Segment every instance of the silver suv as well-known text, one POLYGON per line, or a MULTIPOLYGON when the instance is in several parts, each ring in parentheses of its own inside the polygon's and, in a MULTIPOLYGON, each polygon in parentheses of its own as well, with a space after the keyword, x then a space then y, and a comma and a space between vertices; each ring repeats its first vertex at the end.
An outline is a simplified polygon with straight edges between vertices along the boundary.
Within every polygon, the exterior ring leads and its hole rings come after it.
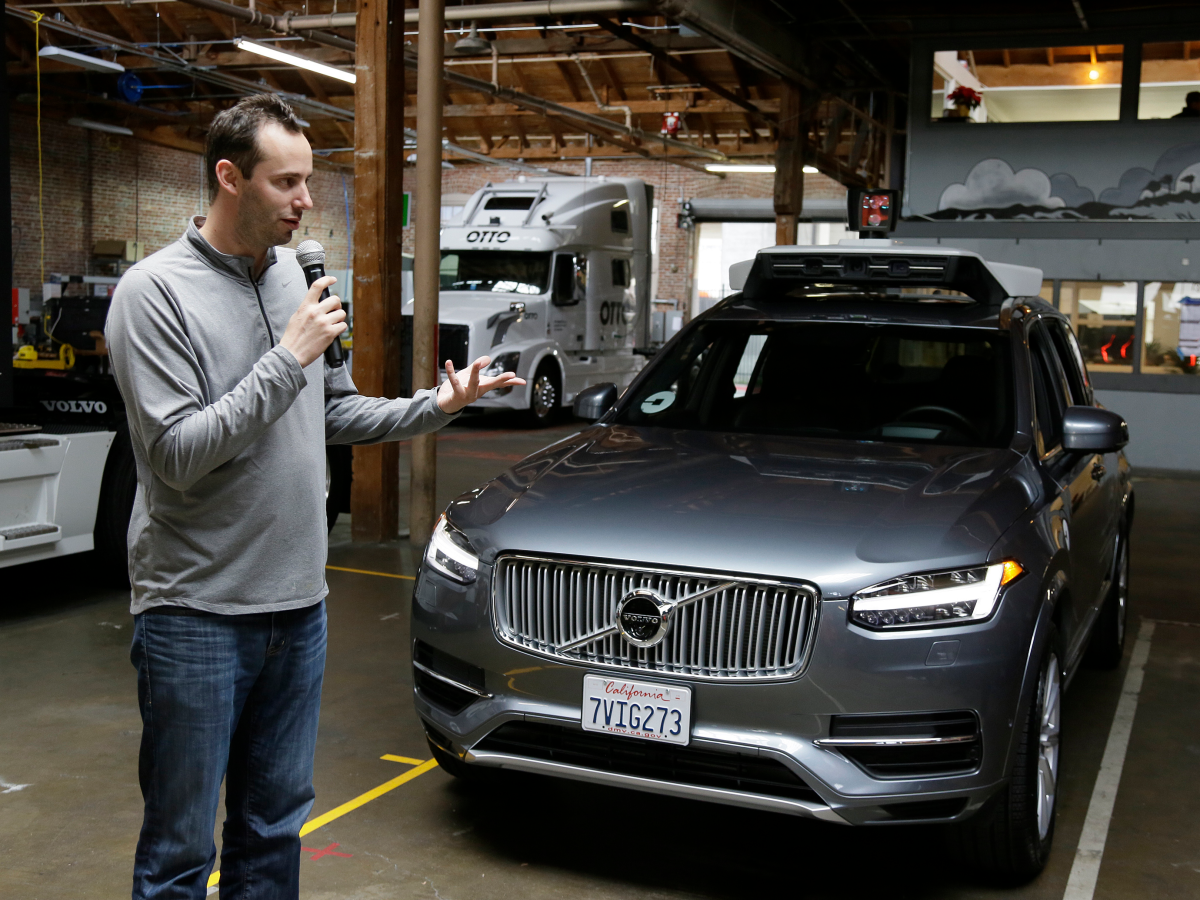
POLYGON ((428 545, 415 590, 412 623, 416 704, 435 756, 447 772, 469 778, 487 767, 525 771, 852 824, 950 823, 978 867, 1013 880, 1036 875, 1047 859, 1054 825, 1063 690, 1084 658, 1115 667, 1124 647, 1133 492, 1122 448, 1129 438, 1124 420, 1096 404, 1076 340, 1063 316, 1039 298, 1041 271, 991 263, 970 252, 865 240, 848 247, 772 247, 730 273, 743 289, 691 322, 619 397, 611 384, 581 392, 574 409, 595 423, 452 502, 428 545))

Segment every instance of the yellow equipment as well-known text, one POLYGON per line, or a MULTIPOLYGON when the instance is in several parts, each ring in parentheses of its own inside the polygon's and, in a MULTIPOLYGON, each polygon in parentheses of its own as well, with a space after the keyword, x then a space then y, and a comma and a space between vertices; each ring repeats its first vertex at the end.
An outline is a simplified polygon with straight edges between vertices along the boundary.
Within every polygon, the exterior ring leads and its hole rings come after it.
POLYGON ((52 356, 48 354, 40 354, 33 345, 25 345, 20 347, 14 357, 13 362, 14 368, 25 369, 40 369, 65 370, 73 368, 75 364, 75 355, 73 347, 68 344, 61 344, 58 356, 52 356))

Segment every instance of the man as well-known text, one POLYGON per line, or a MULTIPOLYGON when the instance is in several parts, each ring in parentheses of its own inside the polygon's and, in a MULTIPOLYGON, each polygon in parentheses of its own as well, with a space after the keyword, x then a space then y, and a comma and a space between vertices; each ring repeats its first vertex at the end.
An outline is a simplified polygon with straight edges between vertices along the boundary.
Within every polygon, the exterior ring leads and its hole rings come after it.
POLYGON ((335 279, 326 276, 308 288, 293 251, 275 249, 289 242, 313 204, 306 185, 312 171, 312 152, 290 107, 272 94, 246 99, 214 119, 205 150, 211 199, 208 218, 197 217, 180 240, 128 270, 114 294, 106 331, 112 364, 126 406, 139 479, 129 534, 129 563, 135 624, 131 660, 136 668, 143 728, 138 772, 146 810, 135 859, 133 898, 203 898, 215 857, 213 833, 222 776, 226 782, 226 815, 222 835, 220 897, 271 900, 298 897, 299 831, 313 804, 312 769, 325 655, 325 443, 366 443, 401 439, 442 428, 463 407, 491 389, 525 383, 511 374, 481 379, 484 357, 461 379, 447 361, 448 381, 407 401, 360 397, 345 368, 325 368, 322 351, 346 328, 338 297, 318 298, 335 279))
POLYGON ((1187 93, 1185 100, 1185 105, 1181 111, 1171 118, 1200 118, 1200 91, 1192 91, 1187 93))

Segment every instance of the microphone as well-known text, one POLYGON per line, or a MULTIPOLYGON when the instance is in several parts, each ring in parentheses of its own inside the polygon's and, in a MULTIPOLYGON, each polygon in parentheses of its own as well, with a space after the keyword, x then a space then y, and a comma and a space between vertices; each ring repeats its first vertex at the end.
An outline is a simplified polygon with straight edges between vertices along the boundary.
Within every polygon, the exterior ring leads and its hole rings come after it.
MULTIPOLYGON (((311 287, 316 280, 325 276, 324 260, 326 255, 323 246, 317 241, 309 239, 301 242, 297 247, 297 260, 304 272, 308 286, 311 287)), ((343 366, 345 359, 339 336, 337 336, 324 351, 325 362, 334 369, 343 366)), ((326 287, 319 299, 324 300, 331 295, 326 287)))

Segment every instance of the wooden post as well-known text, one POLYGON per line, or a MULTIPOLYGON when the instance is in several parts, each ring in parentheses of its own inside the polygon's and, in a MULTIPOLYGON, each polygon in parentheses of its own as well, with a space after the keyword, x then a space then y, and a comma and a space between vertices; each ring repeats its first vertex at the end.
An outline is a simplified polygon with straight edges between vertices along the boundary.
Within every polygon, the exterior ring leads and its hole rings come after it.
MULTIPOLYGON (((397 0, 358 0, 355 102, 355 142, 354 327, 353 378, 364 396, 398 397, 402 362, 401 327, 401 247, 399 243, 403 189, 403 102, 404 93, 403 34, 403 3, 397 0)), ((353 448, 352 539, 369 542, 396 540, 399 527, 399 446, 393 442, 353 448)))
POLYGON ((801 103, 802 93, 799 86, 784 81, 780 106, 778 139, 775 159, 774 206, 776 217, 776 243, 780 245, 796 244, 797 224, 802 210, 804 189, 803 178, 803 167, 805 159, 805 143, 807 136, 807 122, 802 117, 801 103))
MULTIPOLYGON (((417 106, 417 149, 415 213, 414 295, 412 385, 414 390, 437 387, 439 361, 437 357, 440 248, 440 211, 442 164, 442 69, 444 46, 444 0, 421 0, 419 11, 417 106)), ((436 515, 436 433, 414 438, 411 445, 410 538, 414 547, 423 546, 430 536, 436 515)))

